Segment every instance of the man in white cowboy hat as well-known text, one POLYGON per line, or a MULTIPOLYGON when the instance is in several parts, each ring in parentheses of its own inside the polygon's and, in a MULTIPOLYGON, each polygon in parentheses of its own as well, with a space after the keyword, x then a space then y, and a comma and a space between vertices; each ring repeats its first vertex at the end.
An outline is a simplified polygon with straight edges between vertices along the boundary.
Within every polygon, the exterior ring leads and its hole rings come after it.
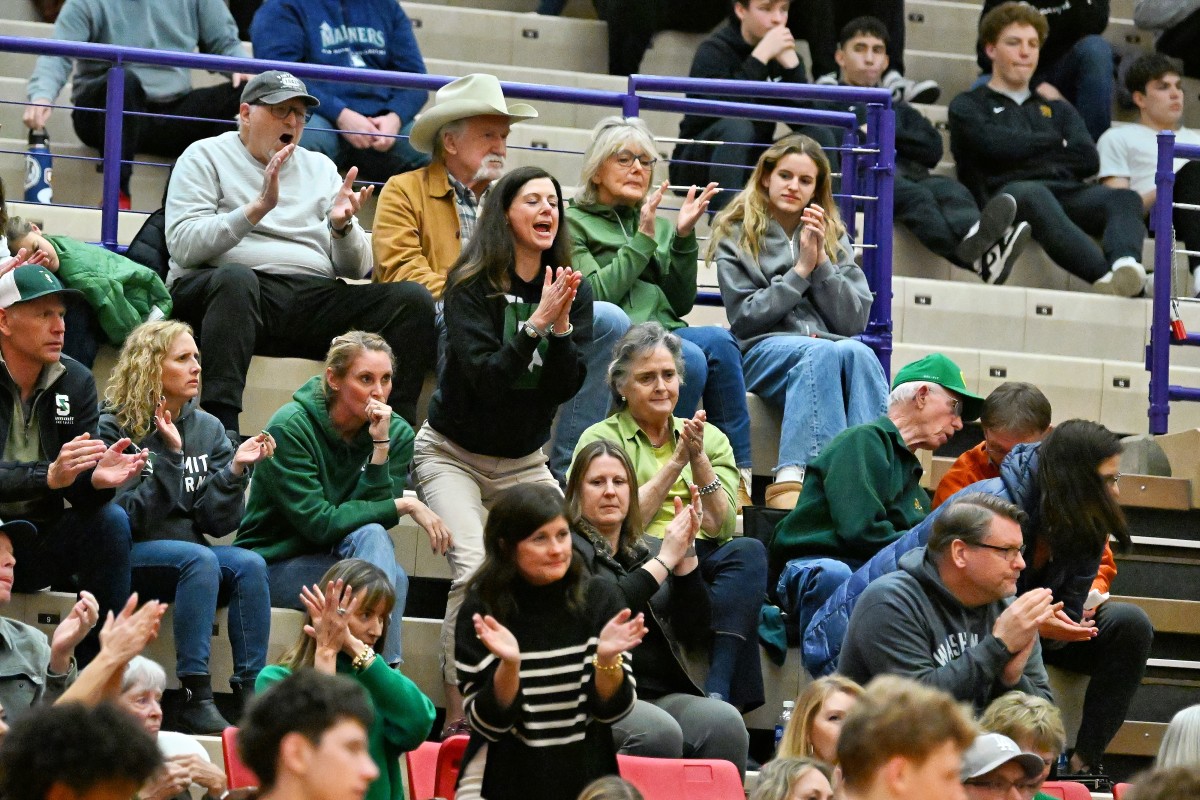
POLYGON ((506 103, 499 81, 489 74, 471 74, 442 86, 431 106, 415 118, 409 144, 417 151, 431 154, 432 162, 425 168, 391 177, 380 194, 373 228, 374 280, 383 282, 414 281, 427 287, 436 300, 441 298, 446 275, 472 234, 483 196, 492 183, 503 175, 507 153, 506 142, 511 124, 539 116, 535 109, 523 103, 506 103))
POLYGON ((320 153, 297 148, 312 110, 320 104, 301 81, 287 72, 272 70, 254 77, 243 90, 238 129, 194 143, 178 158, 168 189, 165 208, 166 240, 171 259, 168 280, 176 316, 197 328, 206 366, 200 405, 236 433, 247 371, 253 354, 323 359, 332 339, 354 328, 380 334, 394 350, 396 365, 388 404, 412 424, 416 424, 416 402, 435 353, 432 297, 422 286, 361 284, 346 281, 364 278, 373 267, 368 238, 354 217, 375 188, 353 189, 358 170, 351 166, 343 180, 331 159, 320 153))

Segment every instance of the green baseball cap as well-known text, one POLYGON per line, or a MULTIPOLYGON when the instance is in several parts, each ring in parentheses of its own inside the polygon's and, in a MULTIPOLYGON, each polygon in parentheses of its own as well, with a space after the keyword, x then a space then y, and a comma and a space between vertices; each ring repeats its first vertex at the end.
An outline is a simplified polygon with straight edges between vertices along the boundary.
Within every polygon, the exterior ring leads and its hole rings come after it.
POLYGON ((15 268, 0 276, 0 309, 6 309, 18 303, 32 300, 50 294, 62 294, 72 297, 83 297, 77 290, 65 288, 57 277, 44 266, 26 264, 15 268))
POLYGON ((939 353, 934 353, 902 367, 896 374, 892 383, 892 390, 901 384, 917 381, 924 381, 937 384, 959 396, 963 403, 963 422, 978 419, 982 408, 983 398, 967 390, 961 369, 949 358, 939 353))

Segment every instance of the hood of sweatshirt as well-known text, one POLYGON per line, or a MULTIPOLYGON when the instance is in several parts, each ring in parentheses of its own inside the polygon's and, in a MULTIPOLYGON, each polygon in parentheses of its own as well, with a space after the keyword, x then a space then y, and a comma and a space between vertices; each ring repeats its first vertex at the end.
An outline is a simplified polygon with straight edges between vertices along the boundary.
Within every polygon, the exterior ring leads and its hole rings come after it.
POLYGON ((355 447, 360 448, 366 443, 358 441, 368 439, 370 435, 365 424, 352 440, 347 442, 332 425, 324 392, 323 376, 314 376, 293 393, 293 400, 298 403, 313 422, 313 430, 319 432, 327 447, 332 451, 355 447))

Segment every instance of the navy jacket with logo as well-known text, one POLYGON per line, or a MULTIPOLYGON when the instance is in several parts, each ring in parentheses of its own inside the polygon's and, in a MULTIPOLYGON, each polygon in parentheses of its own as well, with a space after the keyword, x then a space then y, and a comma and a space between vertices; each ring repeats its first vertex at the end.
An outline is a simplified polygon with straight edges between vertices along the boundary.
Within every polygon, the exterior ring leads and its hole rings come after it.
MULTIPOLYGON (((63 444, 84 433, 96 436, 98 417, 97 392, 91 371, 64 354, 59 363, 45 368, 57 372, 46 389, 39 391, 33 399, 31 416, 39 427, 42 457, 36 462, 0 461, 0 518, 9 519, 4 505, 15 502, 34 502, 33 510, 23 513, 22 517, 40 526, 54 522, 62 513, 67 499, 73 507, 92 508, 112 500, 115 491, 94 489, 90 470, 79 475, 71 486, 58 490, 48 488, 47 475, 50 464, 57 456, 63 444)), ((0 362, 0 440, 0 449, 7 440, 14 417, 13 402, 14 383, 5 364, 0 362)))

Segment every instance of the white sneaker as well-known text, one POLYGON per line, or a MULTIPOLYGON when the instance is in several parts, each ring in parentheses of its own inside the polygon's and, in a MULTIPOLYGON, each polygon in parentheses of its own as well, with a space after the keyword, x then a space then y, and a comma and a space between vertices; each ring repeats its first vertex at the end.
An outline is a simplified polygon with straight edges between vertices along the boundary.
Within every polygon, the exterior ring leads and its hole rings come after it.
POLYGON ((905 77, 895 70, 888 70, 881 79, 881 86, 890 90, 895 101, 901 101, 909 103, 930 104, 936 103, 940 95, 940 87, 936 81, 930 80, 917 81, 905 77))
POLYGON ((979 260, 974 263, 974 270, 986 284, 1002 285, 1010 275, 1017 259, 1031 238, 1031 229, 1028 222, 1019 222, 1015 226, 1009 227, 999 241, 987 250, 979 260))
POLYGON ((1147 275, 1146 271, 1136 258, 1128 256, 1119 259, 1113 264, 1110 273, 1098 280, 1095 285, 1106 288, 1114 295, 1124 297, 1135 297, 1143 291, 1147 275))

